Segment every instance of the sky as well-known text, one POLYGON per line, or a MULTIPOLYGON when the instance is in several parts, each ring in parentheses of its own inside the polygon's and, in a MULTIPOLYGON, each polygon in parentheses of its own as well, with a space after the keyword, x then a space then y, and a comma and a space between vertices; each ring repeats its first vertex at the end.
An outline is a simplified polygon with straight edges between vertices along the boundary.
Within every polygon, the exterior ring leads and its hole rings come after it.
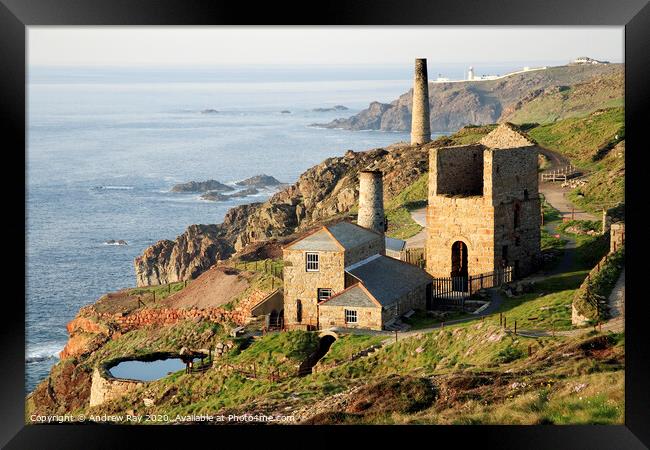
POLYGON ((363 64, 411 64, 414 58, 425 57, 431 62, 450 63, 512 62, 568 62, 581 55, 612 62, 624 62, 624 27, 442 27, 438 26, 368 27, 275 27, 244 27, 238 26, 216 27, 88 27, 29 26, 28 31, 28 60, 30 67, 45 66, 194 66, 268 64, 321 64, 340 65, 363 64))

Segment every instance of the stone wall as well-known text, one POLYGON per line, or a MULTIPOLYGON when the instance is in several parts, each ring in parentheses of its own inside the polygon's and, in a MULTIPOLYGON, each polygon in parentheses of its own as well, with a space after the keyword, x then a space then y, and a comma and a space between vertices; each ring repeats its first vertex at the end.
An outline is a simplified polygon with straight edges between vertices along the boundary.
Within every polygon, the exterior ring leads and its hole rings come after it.
POLYGON ((624 245, 625 239, 625 222, 617 222, 610 225, 610 252, 614 252, 620 249, 624 245))
POLYGON ((374 307, 350 307, 330 305, 325 303, 320 306, 319 312, 321 328, 337 327, 352 328, 360 328, 378 330, 382 330, 382 308, 378 306, 374 307), (352 310, 356 310, 358 323, 354 324, 345 324, 345 309, 352 310))
POLYGON ((426 264, 426 271, 434 277, 449 277, 452 270, 452 245, 457 241, 463 242, 467 247, 468 260, 467 264, 469 276, 492 271, 494 267, 494 209, 489 201, 482 197, 463 197, 453 198, 442 196, 430 197, 427 209, 426 264))
POLYGON ((430 183, 431 188, 436 189, 429 195, 483 195, 483 155, 484 147, 480 145, 466 145, 433 149, 431 153, 431 159, 436 165, 436 170, 432 172, 430 183))
POLYGON ((350 265, 363 260, 371 256, 378 254, 385 255, 385 240, 383 236, 378 235, 377 238, 357 247, 346 250, 344 257, 344 266, 346 267, 350 265))
POLYGON ((284 271, 284 317, 286 328, 293 328, 299 324, 317 327, 318 323, 318 317, 317 292, 318 288, 330 288, 334 294, 341 291, 345 288, 344 263, 344 252, 319 251, 319 272, 306 272, 306 252, 301 250, 284 249, 283 256, 285 262, 284 271), (302 306, 302 321, 297 323, 297 300, 301 300, 302 306))
POLYGON ((383 313, 383 322, 384 324, 391 320, 404 314, 411 310, 426 310, 426 285, 423 285, 414 289, 399 299, 399 301, 389 307, 385 307, 383 313))
POLYGON ((119 398, 128 393, 131 392, 144 385, 145 383, 132 380, 127 380, 112 378, 105 378, 102 374, 102 369, 96 367, 93 371, 89 407, 100 405, 105 402, 119 398))
POLYGON ((495 264, 503 263, 515 267, 517 277, 531 273, 535 268, 540 250, 541 203, 538 190, 537 158, 539 153, 536 146, 499 150, 490 150, 486 152, 486 159, 491 159, 491 197, 495 210, 495 264), (504 249, 507 255, 503 262, 504 249), (519 218, 515 224, 516 214, 519 218))

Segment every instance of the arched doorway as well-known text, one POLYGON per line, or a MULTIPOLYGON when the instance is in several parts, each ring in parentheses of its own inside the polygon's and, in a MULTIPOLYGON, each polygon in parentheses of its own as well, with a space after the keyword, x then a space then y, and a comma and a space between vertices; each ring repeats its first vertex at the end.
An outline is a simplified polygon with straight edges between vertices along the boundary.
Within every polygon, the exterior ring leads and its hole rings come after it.
POLYGON ((459 290, 463 291, 467 290, 468 264, 468 256, 467 245, 461 241, 455 241, 452 245, 451 277, 455 278, 454 286, 454 290, 459 290))

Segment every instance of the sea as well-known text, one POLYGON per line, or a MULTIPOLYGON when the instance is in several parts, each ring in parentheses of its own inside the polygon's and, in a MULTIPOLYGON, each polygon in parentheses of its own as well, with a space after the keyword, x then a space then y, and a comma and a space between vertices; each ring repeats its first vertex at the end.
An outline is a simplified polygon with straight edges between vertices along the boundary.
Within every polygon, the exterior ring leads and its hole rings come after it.
MULTIPOLYGON (((221 202, 203 201, 198 194, 169 192, 175 183, 213 179, 230 185, 257 174, 268 174, 285 183, 294 183, 303 171, 327 158, 408 140, 408 133, 330 129, 311 126, 358 113, 372 101, 389 102, 408 91, 412 82, 411 66, 271 66, 170 68, 158 67, 28 67, 28 112, 26 192, 26 394, 49 374, 68 338, 65 326, 83 305, 90 304, 107 292, 135 286, 133 259, 160 239, 174 239, 191 224, 221 223, 228 209, 239 204, 265 200, 274 192, 262 190, 258 195, 221 202), (315 108, 329 108, 342 104, 350 110, 317 112, 315 108), (109 245, 110 240, 124 240, 128 245, 109 245)), ((486 73, 502 73, 519 68, 519 63, 486 67, 486 73)), ((456 64, 440 68, 460 78, 465 66, 456 64)))

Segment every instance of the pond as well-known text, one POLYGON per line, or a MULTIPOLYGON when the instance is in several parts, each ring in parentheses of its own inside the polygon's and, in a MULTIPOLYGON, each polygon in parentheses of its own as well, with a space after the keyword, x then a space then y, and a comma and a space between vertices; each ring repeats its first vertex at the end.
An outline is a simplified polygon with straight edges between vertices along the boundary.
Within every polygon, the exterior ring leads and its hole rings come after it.
MULTIPOLYGON (((151 361, 145 361, 133 360, 123 361, 109 369, 109 373, 116 378, 120 378, 143 381, 150 381, 157 380, 175 372, 180 371, 185 369, 185 363, 179 358, 168 358, 151 361)), ((195 359, 194 364, 201 359, 195 359)))

